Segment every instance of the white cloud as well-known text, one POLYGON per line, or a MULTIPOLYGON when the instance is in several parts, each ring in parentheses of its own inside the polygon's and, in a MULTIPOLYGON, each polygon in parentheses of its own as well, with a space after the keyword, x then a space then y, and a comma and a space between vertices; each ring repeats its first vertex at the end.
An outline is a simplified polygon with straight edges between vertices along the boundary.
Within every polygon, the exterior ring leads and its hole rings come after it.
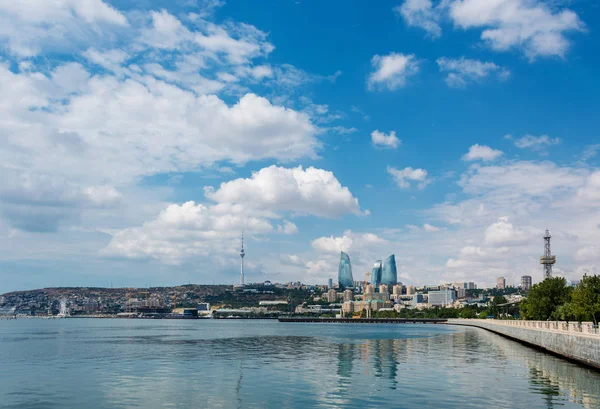
POLYGON ((578 249, 575 256, 578 261, 587 261, 591 260, 600 261, 600 249, 595 246, 591 245, 587 246, 578 249))
MULTIPOLYGON (((159 173, 189 171, 221 161, 242 164, 252 160, 274 158, 284 161, 297 159, 303 156, 315 157, 319 144, 316 138, 317 129, 305 114, 283 107, 273 105, 266 99, 253 94, 245 94, 231 107, 215 95, 196 95, 172 85, 146 77, 140 82, 130 79, 121 81, 109 76, 93 76, 81 82, 78 92, 72 93, 73 82, 65 82, 56 74, 51 78, 35 73, 12 73, 6 66, 0 65, 0 94, 7 108, 0 111, 0 116, 6 125, 0 133, 4 136, 1 157, 6 166, 18 169, 31 169, 44 174, 53 174, 104 183, 116 184, 129 182, 141 176, 159 173), (62 94, 66 100, 59 101, 55 99, 62 94), (18 100, 14 100, 16 90, 19 96, 18 100), (77 171, 86 168, 85 174, 77 171)), ((78 77, 87 78, 84 70, 78 77)))
POLYGON ((371 63, 374 71, 369 75, 367 83, 369 90, 385 89, 394 90, 405 86, 408 78, 417 74, 419 70, 419 62, 413 54, 407 55, 394 52, 384 56, 376 55, 372 58, 371 63))
POLYGON ((543 135, 538 137, 531 135, 527 134, 520 138, 515 139, 510 135, 506 135, 505 138, 510 140, 514 140, 515 146, 521 149, 531 149, 535 151, 542 151, 548 147, 560 144, 561 141, 560 138, 552 138, 547 135, 543 135))
POLYGON ((430 0, 405 0, 403 4, 394 8, 394 12, 401 16, 405 21, 408 26, 419 27, 425 30, 431 37, 436 38, 441 36, 442 31, 439 23, 441 16, 441 11, 440 7, 433 7, 433 2, 430 0))
POLYGON ((600 150, 600 144, 593 144, 585 147, 583 152, 581 156, 583 161, 586 161, 592 158, 596 157, 597 154, 600 150))
POLYGON ((402 142, 396 135, 395 131, 391 131, 388 135, 383 132, 378 131, 380 130, 376 130, 371 133, 372 144, 377 147, 390 148, 395 149, 400 146, 402 142))
POLYGON ((427 232, 436 232, 440 230, 440 228, 430 224, 425 223, 423 226, 423 229, 427 232))
POLYGON ((503 152, 499 150, 493 149, 487 146, 483 145, 475 144, 470 147, 468 152, 464 155, 463 155, 462 159, 466 161, 473 161, 477 160, 490 161, 494 160, 501 156, 503 152))
POLYGON ((498 222, 491 224, 485 231, 484 235, 486 244, 500 247, 510 245, 516 245, 524 243, 535 238, 535 237, 530 236, 521 229, 514 226, 509 221, 507 217, 501 217, 498 222))
POLYGON ((489 166, 473 168, 463 175, 459 184, 465 192, 477 194, 492 191, 500 191, 506 194, 507 199, 516 194, 531 196, 553 195, 556 191, 579 188, 584 184, 586 171, 581 169, 565 167, 559 167, 550 162, 536 162, 520 161, 500 166, 489 166))
POLYGON ((473 82, 479 82, 493 75, 500 79, 507 79, 510 75, 510 70, 499 66, 492 62, 485 62, 478 60, 464 58, 456 59, 441 57, 436 60, 440 72, 448 73, 445 80, 449 87, 462 88, 473 82))
POLYGON ((387 171, 395 180, 397 184, 400 188, 410 188, 410 182, 418 182, 418 188, 422 189, 426 187, 426 185, 430 183, 430 179, 427 178, 427 171, 419 168, 415 169, 411 167, 407 167, 401 170, 388 166, 387 171))
POLYGON ((303 266, 307 265, 305 263, 299 256, 291 254, 281 254, 280 259, 281 263, 285 265, 299 266, 303 266))
POLYGON ((321 237, 312 241, 311 244, 314 249, 322 253, 331 253, 338 256, 341 251, 348 252, 352 250, 376 249, 380 245, 386 243, 386 240, 373 233, 356 233, 349 230, 344 232, 344 235, 340 237, 328 236, 330 237, 321 237))
POLYGON ((282 225, 278 225, 276 230, 280 233, 288 235, 294 234, 298 233, 298 229, 296 225, 290 221, 284 220, 282 225))
POLYGON ((455 0, 450 3, 449 12, 450 17, 456 26, 464 29, 475 28, 484 28, 480 38, 495 51, 506 51, 514 48, 522 50, 528 58, 555 56, 563 57, 569 47, 569 42, 565 36, 568 31, 584 31, 584 25, 575 12, 567 9, 555 11, 539 0, 496 0, 492 1, 470 0, 455 0))
POLYGON ((326 128, 326 129, 334 132, 340 135, 344 135, 351 134, 359 131, 358 130, 358 129, 354 127, 350 127, 350 128, 342 126, 333 126, 335 127, 330 127, 326 128))
POLYGON ((192 40, 193 34, 174 16, 163 9, 160 11, 150 11, 151 26, 142 30, 140 41, 157 49, 172 49, 176 48, 184 42, 192 40))
MULTIPOLYGON (((200 204, 190 201, 181 205, 171 204, 155 218, 138 227, 125 228, 113 232, 111 242, 101 253, 108 256, 138 259, 153 258, 169 264, 179 264, 192 257, 215 257, 230 253, 236 248, 230 243, 236 239, 242 229, 252 235, 259 236, 275 231, 271 221, 281 219, 284 214, 310 214, 318 216, 333 217, 348 213, 360 214, 358 202, 346 188, 341 186, 331 172, 310 168, 304 170, 300 167, 289 169, 271 166, 253 174, 251 179, 238 179, 222 184, 218 190, 206 188, 205 193, 208 198, 214 200, 216 204, 200 204)), ((295 234, 298 230, 295 224, 285 219, 275 230, 283 234, 295 234)), ((366 234, 363 239, 367 243, 371 237, 366 234)))
POLYGON ((570 32, 585 31, 585 26, 576 13, 568 9, 548 6, 543 0, 441 0, 435 6, 431 0, 405 0, 403 4, 393 9, 396 13, 402 16, 407 25, 423 28, 432 39, 439 37, 442 31, 440 23, 445 20, 449 20, 457 27, 464 29, 482 29, 481 38, 486 45, 497 51, 505 51, 516 49, 522 52, 531 60, 540 57, 564 56, 570 46, 570 42, 566 35, 570 32))
POLYGON ((26 171, 17 170, 0 166, 0 171, 2 175, 0 187, 0 212, 10 225, 28 231, 56 231, 62 222, 76 220, 79 216, 82 209, 113 207, 120 203, 122 196, 113 186, 101 185, 82 187, 69 181, 65 178, 26 171))
POLYGON ((128 22, 125 16, 114 8, 101 0, 30 0, 26 1, 8 1, 0 2, 0 38, 11 53, 21 57, 37 56, 43 49, 50 50, 63 50, 86 43, 92 42, 106 35, 106 31, 111 31, 117 28, 127 26, 128 22))
POLYGON ((347 187, 341 185, 332 172, 312 167, 304 169, 300 166, 293 168, 284 168, 273 165, 252 174, 252 178, 238 179, 224 183, 215 191, 211 188, 205 189, 207 197, 219 203, 245 203, 246 207, 270 211, 285 211, 297 214, 308 214, 323 217, 335 218, 348 213, 358 215, 362 214, 358 201, 352 194, 347 187))
POLYGON ((168 264, 178 264, 192 257, 214 257, 220 254, 235 252, 241 229, 251 234, 265 234, 270 232, 274 229, 266 218, 250 216, 244 213, 243 209, 233 206, 207 206, 190 201, 180 205, 174 204, 170 205, 159 214, 157 218, 145 223, 141 226, 128 228, 114 232, 110 243, 102 250, 102 254, 112 257, 121 257, 135 259, 156 259, 168 264))

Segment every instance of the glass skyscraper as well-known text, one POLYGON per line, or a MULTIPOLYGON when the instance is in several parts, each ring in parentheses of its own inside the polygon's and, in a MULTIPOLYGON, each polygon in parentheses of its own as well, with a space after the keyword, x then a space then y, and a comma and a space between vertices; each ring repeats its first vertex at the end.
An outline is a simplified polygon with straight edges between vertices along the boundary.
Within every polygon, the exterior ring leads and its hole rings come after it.
POLYGON ((345 253, 341 251, 340 261, 338 271, 338 282, 341 289, 354 287, 354 285, 350 260, 349 256, 345 253))
POLYGON ((381 280, 380 284, 384 284, 391 287, 397 284, 397 272, 395 258, 393 254, 384 261, 383 266, 381 280))
POLYGON ((372 271, 371 277, 371 281, 372 285, 376 288, 381 284, 382 274, 382 264, 381 260, 377 260, 374 264, 372 271))

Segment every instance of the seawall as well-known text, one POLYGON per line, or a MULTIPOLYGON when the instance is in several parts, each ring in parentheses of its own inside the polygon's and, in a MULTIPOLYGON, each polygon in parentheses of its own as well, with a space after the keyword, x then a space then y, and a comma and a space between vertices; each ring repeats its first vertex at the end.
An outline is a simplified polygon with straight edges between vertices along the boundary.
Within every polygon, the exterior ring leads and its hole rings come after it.
POLYGON ((542 321, 496 320, 461 319, 449 319, 447 324, 478 327, 563 357, 600 370, 600 331, 593 327, 593 323, 558 322, 542 321))

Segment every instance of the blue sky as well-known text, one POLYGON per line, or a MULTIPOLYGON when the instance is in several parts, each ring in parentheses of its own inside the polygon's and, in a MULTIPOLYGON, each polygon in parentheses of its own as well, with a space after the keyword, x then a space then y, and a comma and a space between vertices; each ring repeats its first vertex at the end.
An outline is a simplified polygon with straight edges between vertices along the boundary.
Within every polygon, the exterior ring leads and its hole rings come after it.
POLYGON ((485 287, 504 275, 511 284, 527 273, 539 281, 543 230, 550 228, 558 261, 554 272, 573 280, 600 267, 600 150, 597 63, 599 8, 593 1, 510 0, 317 1, 119 1, 32 0, 0 5, 0 292, 47 286, 131 286, 237 282, 239 271, 239 233, 246 230, 247 280, 323 282, 336 275, 339 251, 348 251, 358 280, 376 260, 395 252, 401 282, 418 284, 472 280, 485 287))

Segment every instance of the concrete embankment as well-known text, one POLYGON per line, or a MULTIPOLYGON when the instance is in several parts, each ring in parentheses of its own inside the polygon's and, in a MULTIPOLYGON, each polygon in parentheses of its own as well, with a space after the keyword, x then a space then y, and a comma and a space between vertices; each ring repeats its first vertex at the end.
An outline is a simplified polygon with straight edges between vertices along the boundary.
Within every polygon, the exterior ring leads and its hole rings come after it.
POLYGON ((563 357, 595 368, 600 370, 600 331, 593 327, 593 323, 582 323, 539 321, 495 320, 460 319, 449 319, 447 324, 469 326, 481 328, 563 357))

